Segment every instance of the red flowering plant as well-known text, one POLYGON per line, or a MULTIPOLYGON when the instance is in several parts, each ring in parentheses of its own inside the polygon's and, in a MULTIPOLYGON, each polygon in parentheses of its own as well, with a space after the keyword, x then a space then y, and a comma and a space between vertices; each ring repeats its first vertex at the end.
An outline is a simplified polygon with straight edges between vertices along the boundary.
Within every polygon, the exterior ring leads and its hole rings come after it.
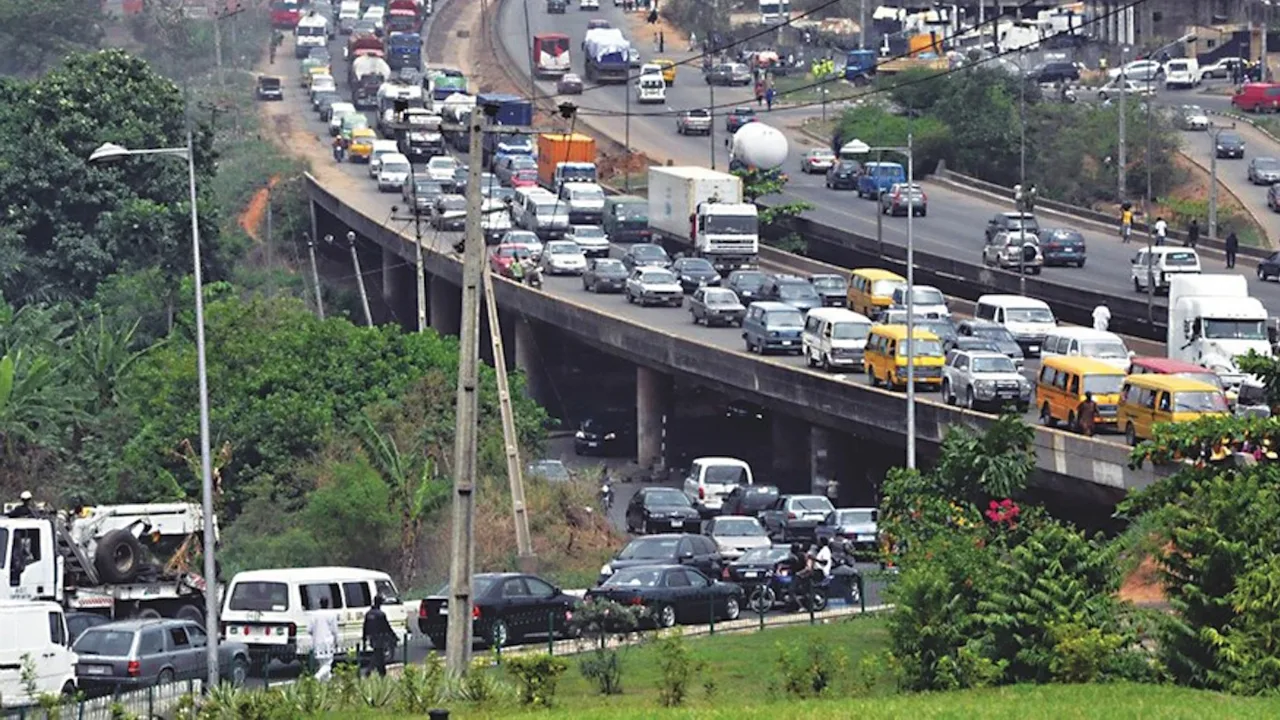
POLYGON ((983 514, 993 524, 1011 530, 1016 529, 1018 518, 1021 513, 1021 508, 1008 497, 1000 501, 992 500, 988 503, 988 508, 983 514))

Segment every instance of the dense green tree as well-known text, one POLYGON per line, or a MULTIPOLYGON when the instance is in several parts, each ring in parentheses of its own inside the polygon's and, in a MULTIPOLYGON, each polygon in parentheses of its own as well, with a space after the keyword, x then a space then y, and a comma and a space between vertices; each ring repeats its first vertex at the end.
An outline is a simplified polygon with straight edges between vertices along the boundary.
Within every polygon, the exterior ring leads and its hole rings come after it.
MULTIPOLYGON (((22 140, 0 144, 0 196, 5 197, 8 211, 0 220, 0 294, 19 304, 36 300, 87 299, 107 275, 158 268, 170 282, 188 274, 192 265, 187 174, 186 166, 176 158, 144 157, 90 164, 87 157, 104 141, 141 149, 183 146, 186 142, 183 93, 170 81, 154 73, 144 61, 114 50, 72 56, 41 77, 30 81, 0 80, 0 136, 22 140)), ((208 205, 201 207, 203 254, 208 276, 215 278, 225 274, 225 259, 219 250, 217 212, 208 205)), ((203 129, 196 134, 197 181, 202 187, 215 171, 211 134, 203 129)))
POLYGON ((0 75, 36 73, 68 52, 96 47, 101 42, 107 18, 100 0, 0 0, 0 75))

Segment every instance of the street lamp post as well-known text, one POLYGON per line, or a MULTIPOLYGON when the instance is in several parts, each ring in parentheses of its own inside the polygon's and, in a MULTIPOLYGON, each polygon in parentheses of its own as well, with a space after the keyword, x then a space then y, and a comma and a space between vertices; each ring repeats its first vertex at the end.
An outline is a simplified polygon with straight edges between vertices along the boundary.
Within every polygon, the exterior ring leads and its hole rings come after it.
POLYGON ((215 555, 216 540, 211 460, 210 421, 202 279, 202 269, 193 138, 192 132, 188 129, 185 147, 132 150, 113 143, 104 143, 89 156, 90 163, 122 159, 129 156, 160 155, 185 158, 188 166, 188 175, 195 303, 201 465, 204 578, 207 681, 209 687, 216 686, 219 678, 218 657, 218 591, 215 555))
POLYGON ((1026 115, 1025 92, 1027 80, 1025 66, 1025 51, 1020 49, 1019 54, 1020 88, 1019 108, 1020 118, 1020 184, 1024 189, 1026 186, 1026 115))
MULTIPOLYGON (((908 130, 906 147, 898 146, 873 147, 856 139, 844 145, 840 151, 861 155, 869 154, 874 151, 878 153, 891 152, 905 154, 907 162, 907 195, 908 201, 906 258, 907 302, 907 387, 906 428, 907 452, 906 465, 908 469, 916 469, 915 374, 914 259, 913 206, 915 197, 914 182, 913 134, 908 130)), ((878 217, 884 213, 878 212, 878 217)))
POLYGON ((1126 117, 1127 95, 1127 72, 1126 61, 1129 48, 1122 48, 1120 72, 1118 76, 1120 88, 1120 98, 1119 111, 1117 167, 1118 195, 1119 200, 1123 203, 1126 196, 1126 186, 1127 182, 1126 173, 1126 117))

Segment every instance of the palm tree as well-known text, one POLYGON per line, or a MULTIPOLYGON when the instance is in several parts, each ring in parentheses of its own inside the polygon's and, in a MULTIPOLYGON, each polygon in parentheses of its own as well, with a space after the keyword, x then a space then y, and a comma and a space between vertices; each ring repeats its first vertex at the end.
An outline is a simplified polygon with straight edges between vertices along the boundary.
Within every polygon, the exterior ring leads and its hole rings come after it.
POLYGON ((115 405, 119 400, 118 388, 137 362, 148 353, 164 344, 165 339, 138 350, 132 350, 141 320, 135 320, 127 329, 109 327, 104 316, 99 313, 95 323, 82 327, 73 342, 73 356, 76 369, 84 378, 94 393, 96 406, 100 410, 115 405))
POLYGON ((0 452, 6 457, 11 455, 19 444, 41 444, 50 442, 65 427, 80 417, 75 390, 63 381, 62 368, 43 356, 27 357, 21 349, 13 349, 0 358, 0 452))
POLYGON ((402 453, 393 435, 379 430, 367 416, 362 415, 357 422, 357 431, 363 450, 390 490, 390 500, 400 520, 400 545, 399 549, 401 578, 404 583, 411 582, 416 570, 416 547, 423 520, 427 514, 442 506, 448 494, 444 483, 434 481, 434 462, 423 453, 402 453))

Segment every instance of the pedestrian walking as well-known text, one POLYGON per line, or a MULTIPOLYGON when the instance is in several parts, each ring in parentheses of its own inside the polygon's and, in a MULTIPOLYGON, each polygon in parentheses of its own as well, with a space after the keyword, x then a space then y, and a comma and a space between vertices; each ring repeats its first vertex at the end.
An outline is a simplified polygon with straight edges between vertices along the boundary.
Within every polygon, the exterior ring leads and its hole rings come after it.
POLYGON ((1132 209, 1127 203, 1122 205, 1121 218, 1121 229, 1122 243, 1130 243, 1132 226, 1134 214, 1132 209))
POLYGON ((689 52, 693 52, 697 49, 697 44, 696 33, 690 31, 689 38, 689 52))
POLYGON ((1155 245, 1162 246, 1166 243, 1167 237, 1167 223, 1163 218, 1158 216, 1156 221, 1153 227, 1155 236, 1155 245))
POLYGON ((776 93, 775 89, 770 85, 765 92, 765 99, 767 106, 767 110, 771 111, 773 106, 776 93))
POLYGON ((1188 247, 1195 248, 1198 243, 1200 232, 1200 228, 1196 218, 1192 218, 1187 228, 1186 234, 1185 245, 1188 247))
POLYGON ((318 681, 324 682, 330 679, 332 675, 332 669, 339 634, 337 614, 330 610, 330 599, 323 596, 320 600, 320 610, 309 612, 308 631, 313 641, 313 651, 315 660, 319 667, 314 677, 318 681))
POLYGON ((665 52, 665 35, 664 31, 659 31, 658 38, 658 52, 661 53, 665 52))
POLYGON ((1238 254, 1239 241, 1235 232, 1231 231, 1225 239, 1226 268, 1231 269, 1235 267, 1237 252, 1238 254))
POLYGON ((755 85, 755 96, 758 106, 762 106, 764 102, 764 85, 762 81, 757 81, 755 85))
POLYGON ((376 672, 382 676, 386 676, 386 663, 388 655, 393 652, 396 644, 396 636, 385 613, 381 608, 384 600, 380 594, 373 599, 372 608, 365 613, 362 636, 362 644, 371 649, 369 673, 376 672))
POLYGON ((1104 303, 1095 307, 1092 314, 1094 329, 1104 331, 1108 329, 1111 314, 1108 307, 1104 303))
POLYGON ((1095 424, 1098 412, 1098 405, 1094 400, 1092 392, 1086 392, 1085 399, 1079 406, 1077 412, 1080 431, 1087 436, 1093 436, 1095 431, 1095 424))

